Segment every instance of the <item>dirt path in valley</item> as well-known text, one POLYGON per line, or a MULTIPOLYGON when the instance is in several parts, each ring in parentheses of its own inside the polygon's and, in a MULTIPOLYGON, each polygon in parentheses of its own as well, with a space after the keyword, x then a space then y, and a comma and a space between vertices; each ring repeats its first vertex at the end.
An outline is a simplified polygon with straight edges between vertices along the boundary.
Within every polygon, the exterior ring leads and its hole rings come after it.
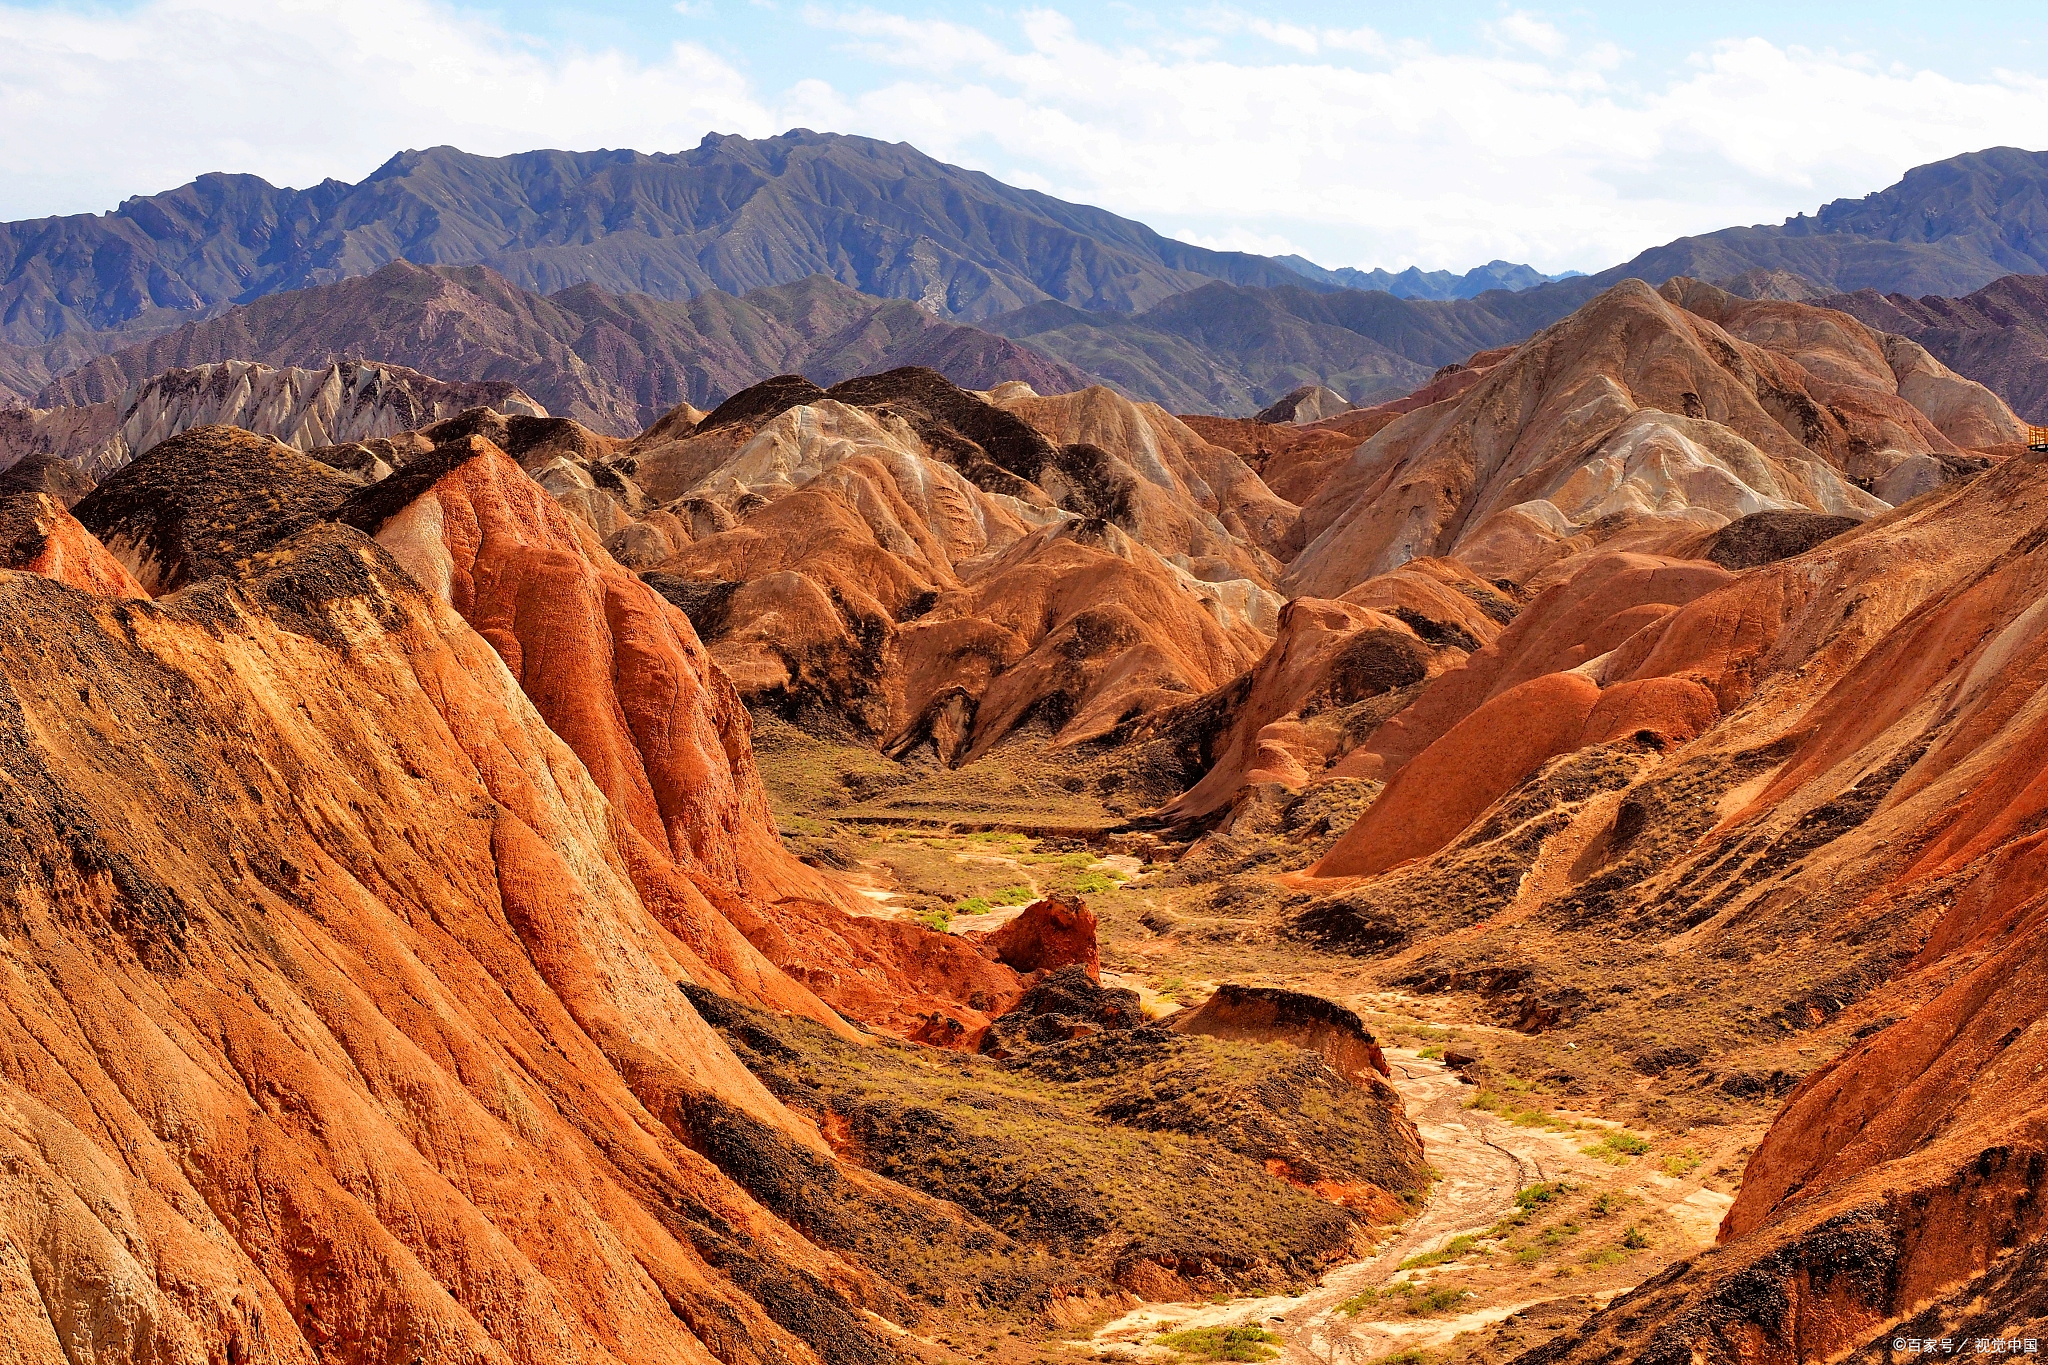
POLYGON ((1508 1303, 1462 1315, 1380 1321, 1367 1312, 1349 1317, 1337 1311, 1344 1302, 1395 1277, 1403 1260, 1437 1247, 1456 1235, 1487 1229, 1515 1210, 1517 1193, 1528 1184, 1555 1179, 1583 1166, 1572 1137, 1510 1125, 1489 1113, 1463 1108, 1472 1092, 1449 1067, 1405 1049, 1387 1049, 1392 1079, 1423 1139, 1428 1160, 1440 1177, 1422 1211, 1370 1258, 1336 1268, 1306 1295, 1243 1300, 1216 1305, 1150 1304, 1104 1326, 1094 1337, 1098 1347, 1138 1345, 1159 1331, 1201 1326, 1262 1324, 1285 1338, 1283 1361, 1319 1365, 1361 1365, 1402 1348, 1441 1344, 1460 1332, 1507 1317, 1528 1303, 1508 1303))
POLYGON ((1358 1365, 1405 1347, 1436 1345, 1465 1330, 1506 1317, 1526 1304, 1510 1304, 1462 1315, 1379 1322, 1370 1311, 1347 1317, 1337 1306, 1392 1279, 1405 1259, 1432 1250, 1455 1236, 1489 1228, 1516 1209, 1516 1194, 1525 1186, 1558 1177, 1571 1162, 1572 1146, 1552 1134, 1514 1127, 1491 1114, 1462 1107, 1473 1093, 1449 1067, 1402 1048, 1386 1052, 1394 1080, 1423 1139, 1428 1161, 1441 1177, 1422 1211, 1371 1259, 1338 1268, 1284 1314, 1285 1360, 1334 1365, 1358 1365))

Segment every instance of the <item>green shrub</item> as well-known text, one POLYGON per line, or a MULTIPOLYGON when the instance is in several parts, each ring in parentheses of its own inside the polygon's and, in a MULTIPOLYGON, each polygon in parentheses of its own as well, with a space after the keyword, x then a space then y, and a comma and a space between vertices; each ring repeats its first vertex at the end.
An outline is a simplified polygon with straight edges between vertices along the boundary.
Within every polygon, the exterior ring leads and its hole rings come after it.
POLYGON ((992 893, 989 899, 996 906, 1013 906, 1029 904, 1038 897, 1030 886, 1019 885, 1005 888, 992 893))
POLYGON ((967 897, 956 903, 953 909, 953 913, 961 915, 976 915, 988 913, 993 907, 987 899, 980 897, 967 897))
POLYGON ((1438 1285, 1410 1294, 1406 1310, 1413 1315, 1433 1315, 1447 1312, 1469 1296, 1467 1291, 1449 1285, 1438 1285))
POLYGON ((1678 1152, 1666 1155, 1662 1160, 1662 1168, 1666 1174, 1675 1178, 1682 1177, 1690 1173, 1702 1163, 1704 1154, 1693 1148, 1688 1147, 1678 1152))
POLYGON ((1630 1225, 1624 1232, 1621 1242, 1622 1246, 1631 1250, 1639 1250, 1648 1248, 1650 1244, 1648 1237, 1636 1226, 1630 1225))
POLYGON ((919 913, 916 918, 919 923, 932 930, 943 933, 949 930, 953 911, 941 908, 919 913))
POLYGON ((1380 1296, 1378 1290, 1369 1287, 1345 1300, 1336 1306, 1336 1311, 1347 1317, 1353 1317, 1377 1303, 1380 1296))
POLYGON ((1190 1329, 1164 1334, 1154 1339, 1155 1343, 1185 1356, 1208 1361, 1254 1362, 1270 1359, 1280 1354, 1275 1347, 1280 1338, 1260 1327, 1214 1327, 1190 1329))
POLYGON ((1438 1249, 1406 1259, 1398 1267, 1402 1270, 1431 1267, 1444 1264, 1458 1259, 1473 1248, 1478 1240, 1476 1235, 1459 1235, 1438 1249))
POLYGON ((1645 1139, 1624 1129, 1616 1129, 1608 1132, 1597 1142, 1580 1149, 1582 1153, 1605 1160, 1615 1165, 1623 1165, 1629 1160, 1648 1151, 1651 1144, 1645 1139))

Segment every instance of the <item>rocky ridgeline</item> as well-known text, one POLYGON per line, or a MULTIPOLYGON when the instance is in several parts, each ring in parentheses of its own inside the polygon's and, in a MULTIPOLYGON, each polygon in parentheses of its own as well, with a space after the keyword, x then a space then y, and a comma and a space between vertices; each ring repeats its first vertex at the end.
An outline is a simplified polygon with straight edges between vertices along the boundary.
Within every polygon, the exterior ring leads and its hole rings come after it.
POLYGON ((501 382, 448 383, 400 366, 353 360, 338 361, 321 369, 277 368, 244 359, 160 372, 109 400, 75 407, 0 409, 0 470, 35 455, 59 456, 87 478, 101 481, 145 451, 192 427, 219 424, 261 433, 300 450, 362 442, 412 431, 480 405, 508 415, 547 416, 546 410, 512 384, 501 382))

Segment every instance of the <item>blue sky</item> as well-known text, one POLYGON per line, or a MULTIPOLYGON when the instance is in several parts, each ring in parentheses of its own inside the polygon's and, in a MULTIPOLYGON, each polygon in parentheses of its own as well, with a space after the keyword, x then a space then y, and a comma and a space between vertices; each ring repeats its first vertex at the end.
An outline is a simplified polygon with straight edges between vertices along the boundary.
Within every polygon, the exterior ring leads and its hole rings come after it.
POLYGON ((544 145, 678 150, 713 130, 760 136, 795 124, 906 141, 1010 181, 1122 212, 1187 240, 1256 251, 1299 251, 1325 264, 1462 269, 1498 256, 1550 269, 1598 269, 1681 233, 1769 220, 1885 186, 1911 165, 1998 143, 2048 149, 2048 27, 2021 5, 1543 4, 1022 5, 756 0, 461 6, 434 1, 154 0, 102 5, 0 1, 0 219, 99 210, 212 170, 244 170, 284 184, 362 177, 396 149, 446 142, 493 155, 544 145))

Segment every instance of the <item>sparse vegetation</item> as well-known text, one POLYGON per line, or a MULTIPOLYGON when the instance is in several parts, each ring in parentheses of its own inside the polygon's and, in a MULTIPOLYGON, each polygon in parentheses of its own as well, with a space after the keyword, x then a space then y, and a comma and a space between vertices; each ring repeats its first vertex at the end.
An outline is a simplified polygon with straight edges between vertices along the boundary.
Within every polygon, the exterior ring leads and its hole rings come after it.
POLYGON ((1471 1296, 1467 1290, 1450 1285, 1434 1285, 1419 1287, 1405 1282, 1397 1282, 1397 1287, 1405 1286, 1406 1312, 1419 1316, 1435 1316, 1449 1311, 1471 1296))
POLYGON ((1631 1225, 1625 1230, 1621 1240, 1622 1246, 1631 1250, 1639 1250, 1648 1248, 1651 1244, 1647 1236, 1638 1227, 1631 1225))
POLYGON ((1196 1328, 1163 1334, 1154 1339, 1156 1343, 1189 1358, 1211 1361, 1252 1362, 1267 1360, 1277 1356, 1280 1338, 1262 1328, 1246 1326, 1196 1328))
POLYGON ((1648 1140, 1625 1129, 1615 1129, 1608 1132, 1598 1141, 1580 1149, 1583 1154, 1596 1157, 1615 1165, 1623 1165, 1629 1160, 1649 1151, 1651 1145, 1648 1140))
POLYGON ((1669 1154, 1662 1158, 1661 1164, 1665 1174, 1677 1178, 1682 1178, 1698 1168, 1704 1158, 1704 1154, 1696 1149, 1688 1147, 1678 1152, 1669 1154))
POLYGON ((1354 1317, 1377 1303, 1380 1296, 1378 1289, 1369 1287, 1339 1303, 1335 1311, 1347 1317, 1354 1317))
POLYGON ((1405 1270, 1442 1265, 1459 1259, 1474 1248, 1479 1240, 1477 1234, 1455 1236, 1441 1248, 1403 1260, 1398 1269, 1405 1270))
POLYGON ((1520 1127, 1540 1127, 1557 1132, 1571 1132, 1582 1126, 1539 1107, 1520 1107, 1491 1088, 1482 1088, 1478 1094, 1466 1103, 1465 1107, 1492 1113, 1506 1121, 1520 1127))

